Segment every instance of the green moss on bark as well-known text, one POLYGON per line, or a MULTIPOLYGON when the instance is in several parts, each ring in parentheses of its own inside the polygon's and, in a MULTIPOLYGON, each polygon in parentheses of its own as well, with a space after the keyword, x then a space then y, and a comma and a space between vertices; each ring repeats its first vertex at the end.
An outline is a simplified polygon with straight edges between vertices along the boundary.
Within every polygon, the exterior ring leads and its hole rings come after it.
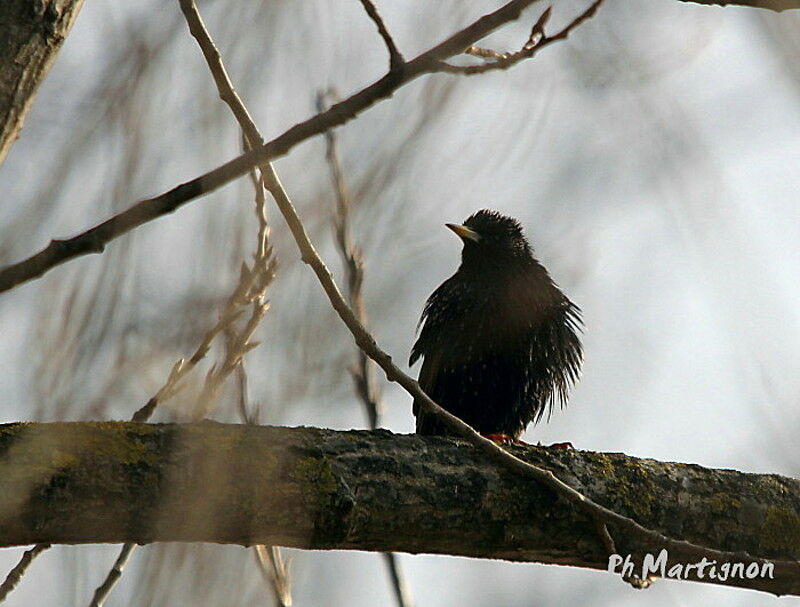
POLYGON ((800 549, 800 515, 793 511, 782 508, 771 507, 767 509, 767 513, 761 528, 760 546, 762 550, 778 553, 792 553, 797 554, 800 549))

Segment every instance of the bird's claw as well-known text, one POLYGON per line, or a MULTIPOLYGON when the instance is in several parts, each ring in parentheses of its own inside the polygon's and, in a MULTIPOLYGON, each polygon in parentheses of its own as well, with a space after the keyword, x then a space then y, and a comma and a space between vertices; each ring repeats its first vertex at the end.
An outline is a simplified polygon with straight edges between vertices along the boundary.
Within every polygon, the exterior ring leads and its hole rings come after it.
POLYGON ((558 449, 573 450, 575 449, 572 443, 568 441, 564 442, 554 443, 550 445, 539 445, 548 448, 558 449))
POLYGON ((530 446, 529 444, 517 438, 515 438, 507 434, 500 433, 498 434, 492 434, 482 435, 486 438, 500 444, 507 445, 530 446))
POLYGON ((513 443, 514 439, 509 435, 500 433, 490 434, 482 435, 486 438, 496 443, 505 445, 509 445, 513 443))

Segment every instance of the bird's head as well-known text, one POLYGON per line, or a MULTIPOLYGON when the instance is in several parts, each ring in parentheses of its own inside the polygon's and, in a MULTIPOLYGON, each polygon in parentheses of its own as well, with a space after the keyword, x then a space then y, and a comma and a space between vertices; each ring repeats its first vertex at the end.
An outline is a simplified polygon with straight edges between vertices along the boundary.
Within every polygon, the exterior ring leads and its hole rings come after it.
POLYGON ((458 235, 464 243, 462 258, 463 264, 468 267, 479 265, 501 265, 518 261, 526 262, 532 259, 532 252, 530 246, 523 233, 520 223, 515 219, 493 210, 483 209, 473 214, 461 225, 449 223, 445 225, 458 235))

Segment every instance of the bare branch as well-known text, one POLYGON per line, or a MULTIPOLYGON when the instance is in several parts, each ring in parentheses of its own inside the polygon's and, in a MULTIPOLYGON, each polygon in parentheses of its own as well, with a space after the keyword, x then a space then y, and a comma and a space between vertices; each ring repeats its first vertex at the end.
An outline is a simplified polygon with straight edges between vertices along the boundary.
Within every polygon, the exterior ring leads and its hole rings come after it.
POLYGON ((394 591, 396 600, 398 607, 413 607, 413 601, 410 589, 403 571, 394 552, 384 552, 383 556, 387 566, 391 580, 391 585, 394 591))
MULTIPOLYGON (((180 7, 183 13, 191 34, 197 42, 214 79, 220 99, 226 103, 233 113, 248 141, 250 149, 263 144, 263 140, 252 118, 236 92, 224 66, 219 52, 205 25, 194 1, 190 0, 179 0, 180 7)), ((249 166, 248 171, 256 167, 256 163, 249 166)))
MULTIPOLYGON (((38 542, 77 543, 187 541, 294 546, 298 548, 423 552, 608 569, 607 549, 585 508, 487 458, 483 452, 456 438, 393 434, 385 430, 340 432, 313 428, 286 428, 217 423, 144 425, 127 422, 10 424, 0 427, 4 453, 0 467, 0 547, 38 542), (415 507, 398 507, 398 494, 415 507)), ((540 469, 565 475, 587 500, 605 503, 627 516, 635 516, 660 532, 655 538, 615 524, 616 549, 640 563, 642 555, 667 549, 669 565, 709 560, 750 565, 764 571, 767 564, 773 575, 746 579, 732 575, 727 579, 685 571, 695 581, 753 588, 774 593, 800 595, 800 555, 798 511, 800 480, 634 458, 621 454, 510 446, 512 454, 540 469), (662 542, 663 534, 682 534, 690 542, 662 542), (702 544, 714 546, 698 552, 692 547, 702 544)))
POLYGON ((132 554, 136 547, 136 544, 130 543, 126 543, 121 550, 119 555, 111 569, 102 583, 96 590, 90 603, 90 607, 102 607, 116 583, 118 582, 122 575, 126 566, 130 559, 132 554))
MULTIPOLYGON (((541 23, 541 31, 543 38, 539 46, 544 47, 558 40, 566 39, 573 30, 592 17, 593 17, 603 0, 595 0, 587 9, 554 36, 545 36, 543 28, 545 23, 541 23)), ((534 33, 536 30, 536 26, 534 26, 534 33)))
POLYGON ((405 62, 404 58, 399 50, 380 16, 374 3, 370 0, 360 0, 365 11, 375 24, 381 37, 386 45, 389 55, 389 67, 390 71, 401 68, 405 62))
MULTIPOLYGON (((292 607, 292 598, 288 567, 278 547, 273 546, 255 545, 253 549, 257 562, 277 604, 281 607, 292 607)), ((267 220, 264 181, 263 172, 259 177, 253 169, 250 175, 255 194, 255 210, 259 228, 258 247, 255 255, 256 263, 266 263, 271 254, 269 243, 269 228, 267 220)), ((239 380, 239 410, 242 421, 248 424, 258 424, 258 407, 253 408, 252 413, 248 414, 248 383, 244 360, 236 367, 239 380)), ((206 39, 211 43, 210 34, 202 27, 203 35, 197 39, 201 46, 205 44, 206 39)), ((229 350, 236 347, 236 334, 230 334, 227 346, 229 350)), ((243 131, 243 143, 246 148, 250 146, 247 136, 243 131)), ((195 13, 198 10, 192 1, 195 13)), ((256 126, 251 121, 254 131, 256 126)), ((230 91, 236 95, 231 87, 230 91)))
POLYGON ((4 602, 7 597, 16 587, 33 561, 37 556, 51 547, 50 543, 36 544, 34 547, 24 552, 20 560, 14 568, 8 574, 0 587, 0 602, 4 602))
POLYGON ((679 0, 688 3, 699 4, 708 6, 729 7, 739 6, 763 9, 778 12, 800 8, 800 2, 797 0, 679 0))
POLYGON ((290 590, 289 574, 288 567, 282 556, 280 549, 274 546, 267 546, 260 544, 253 547, 259 567, 264 575, 267 582, 273 590, 273 594, 279 606, 280 607, 292 607, 293 602, 290 590))
POLYGON ((403 65, 402 70, 393 70, 375 82, 324 112, 294 126, 276 138, 196 178, 182 184, 158 196, 140 201, 121 213, 74 237, 62 240, 54 240, 44 249, 30 257, 0 270, 0 292, 6 291, 20 284, 39 277, 57 265, 83 255, 102 252, 106 244, 143 224, 175 211, 188 202, 209 193, 246 174, 250 169, 285 155, 299 143, 348 122, 369 107, 393 95, 397 89, 424 74, 439 71, 440 62, 453 54, 458 53, 504 24, 517 18, 523 9, 537 0, 512 0, 498 10, 482 17, 435 47, 403 65))
POLYGON ((551 15, 551 7, 547 8, 533 26, 529 37, 525 44, 518 51, 507 53, 500 53, 494 50, 471 46, 465 50, 465 54, 492 60, 484 64, 464 66, 457 66, 445 62, 441 62, 441 71, 449 73, 467 75, 476 75, 496 70, 505 70, 526 59, 532 58, 537 52, 556 41, 566 39, 571 32, 594 15, 604 0, 595 0, 592 4, 577 17, 555 35, 551 36, 546 35, 544 29, 551 15))
POLYGON ((0 39, 3 43, 0 53, 0 72, 3 76, 0 82, 0 164, 4 160, 10 148, 19 136, 26 116, 32 105, 39 86, 47 74, 79 13, 84 0, 56 0, 52 2, 32 4, 27 0, 4 0, 0 5, 0 39))

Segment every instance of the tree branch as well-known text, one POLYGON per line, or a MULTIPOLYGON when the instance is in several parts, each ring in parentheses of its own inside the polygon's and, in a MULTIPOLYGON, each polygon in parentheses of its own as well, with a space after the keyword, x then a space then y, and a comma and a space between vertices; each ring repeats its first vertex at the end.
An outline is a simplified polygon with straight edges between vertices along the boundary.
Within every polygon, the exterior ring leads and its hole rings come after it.
POLYGON ((106 244, 141 225, 159 217, 173 212, 188 202, 211 192, 244 175, 251 169, 287 154, 296 145, 327 130, 343 125, 368 108, 393 94, 397 89, 422 75, 438 71, 442 60, 462 51, 501 26, 519 17, 521 11, 537 0, 512 0, 493 13, 487 14, 430 50, 392 70, 375 82, 341 102, 293 127, 274 139, 196 178, 182 184, 158 196, 140 201, 126 210, 72 238, 52 240, 47 247, 25 260, 0 269, 0 292, 6 291, 20 284, 39 277, 57 265, 86 254, 102 252, 106 244))
MULTIPOLYGON (((0 426, 0 547, 40 543, 82 543, 178 541, 282 545, 300 548, 424 552, 607 569, 606 550, 590 516, 579 506, 562 500, 550 490, 495 464, 478 450, 458 439, 393 434, 385 430, 341 432, 311 428, 282 428, 226 424, 156 425, 110 422, 96 423, 11 424, 0 426)), ((513 446, 514 455, 558 474, 587 496, 665 533, 715 547, 710 553, 726 554, 728 562, 761 563, 756 557, 787 560, 774 561, 773 578, 698 579, 695 572, 689 580, 745 587, 775 593, 800 595, 800 492, 800 481, 774 475, 758 475, 609 454, 513 446)), ((657 554, 664 545, 617 527, 615 533, 618 552, 639 559, 646 553, 657 554)), ((698 562, 697 554, 669 546, 669 565, 698 562)))
POLYGON ((402 54, 397 47, 391 35, 385 25, 374 3, 370 0, 360 0, 361 3, 366 13, 375 24, 380 35, 383 40, 389 54, 389 67, 390 71, 397 68, 401 68, 405 61, 402 54))
POLYGON ((681 2, 721 7, 735 6, 756 8, 778 12, 800 8, 800 0, 680 0, 681 2))
POLYGON ((14 589, 25 574, 28 568, 36 557, 51 547, 51 544, 37 544, 25 552, 15 567, 11 570, 2 584, 0 584, 0 602, 3 602, 14 589))
POLYGON ((10 148, 19 136, 26 116, 32 104, 39 86, 44 79, 79 13, 84 0, 51 0, 44 2, 32 2, 28 0, 4 0, 0 5, 0 75, 0 164, 4 160, 10 148))
POLYGON ((551 7, 547 8, 532 27, 528 40, 517 52, 503 53, 474 46, 469 47, 463 52, 467 54, 492 60, 478 65, 456 66, 445 62, 440 63, 440 70, 453 74, 476 75, 495 70, 507 70, 523 60, 534 57, 537 52, 557 41, 566 39, 573 30, 592 17, 604 0, 594 0, 591 5, 557 33, 551 36, 546 35, 545 27, 551 15, 551 7))
POLYGON ((123 545, 118 556, 109 572, 100 585, 96 588, 90 603, 90 607, 101 607, 103 606, 111 591, 122 576, 125 569, 136 547, 135 543, 127 543, 123 545))

